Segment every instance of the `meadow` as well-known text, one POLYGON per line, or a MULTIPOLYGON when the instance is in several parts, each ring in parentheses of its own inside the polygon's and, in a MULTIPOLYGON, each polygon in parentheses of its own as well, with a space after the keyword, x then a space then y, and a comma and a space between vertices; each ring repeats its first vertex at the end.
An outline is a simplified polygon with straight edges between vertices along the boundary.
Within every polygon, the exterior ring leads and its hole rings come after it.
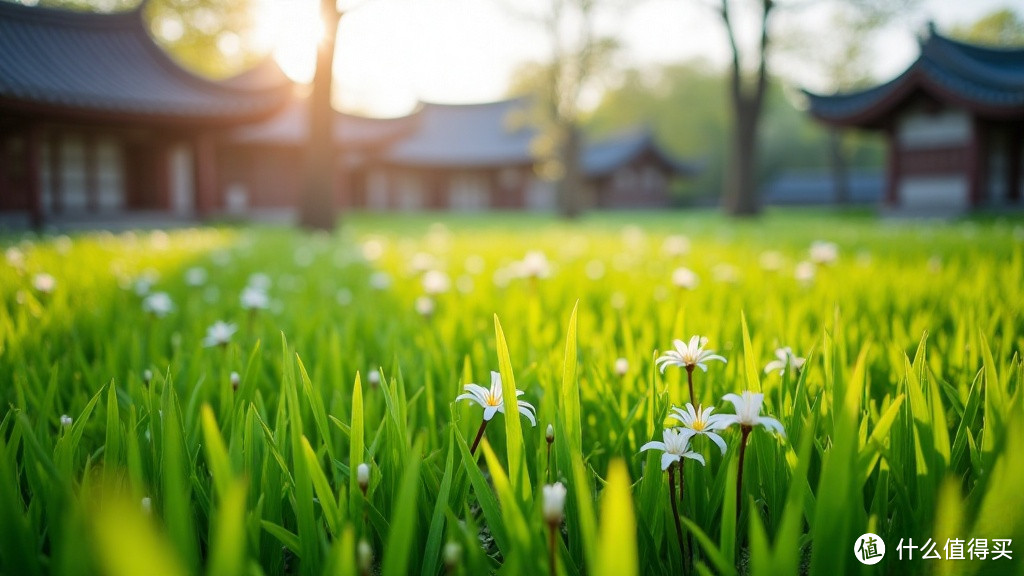
POLYGON ((583 575, 678 574, 1024 574, 1024 364, 1024 220, 987 219, 949 223, 883 221, 869 215, 790 210, 739 223, 708 212, 594 215, 572 224, 537 216, 353 216, 334 234, 309 234, 285 228, 225 226, 181 230, 0 237, 0 575, 20 575, 536 574, 583 575), (689 443, 640 450, 687 427, 671 413, 691 401, 720 415, 738 414, 727 394, 763 393, 760 414, 777 420, 782 431, 746 417, 691 425, 689 443), (695 335, 705 337, 706 370, 656 364, 655 360, 695 335), (878 565, 861 565, 854 547, 863 533, 878 534, 887 549, 878 565), (490 387, 493 371, 500 374, 503 397, 455 400, 469 383, 490 387))

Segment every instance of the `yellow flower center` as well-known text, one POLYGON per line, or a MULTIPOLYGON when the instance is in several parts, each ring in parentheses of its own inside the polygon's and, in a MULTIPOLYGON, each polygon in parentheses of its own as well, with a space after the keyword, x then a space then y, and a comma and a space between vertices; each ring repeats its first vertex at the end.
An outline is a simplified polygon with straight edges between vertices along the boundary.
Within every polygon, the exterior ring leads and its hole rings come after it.
POLYGON ((488 406, 501 406, 501 399, 492 393, 489 393, 486 399, 488 406))
POLYGON ((698 418, 694 420, 692 425, 692 429, 699 432, 704 430, 706 423, 702 420, 698 418))

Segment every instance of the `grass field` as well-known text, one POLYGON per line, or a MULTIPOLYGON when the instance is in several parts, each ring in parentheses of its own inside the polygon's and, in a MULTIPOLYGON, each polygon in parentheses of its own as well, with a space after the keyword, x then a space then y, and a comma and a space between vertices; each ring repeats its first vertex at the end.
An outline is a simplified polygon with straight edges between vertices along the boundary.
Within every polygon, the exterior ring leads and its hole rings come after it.
POLYGON ((224 228, 3 239, 0 278, 0 575, 249 574, 549 574, 552 555, 561 575, 708 574, 1024 574, 1024 452, 1024 220, 991 220, 945 224, 878 221, 870 216, 787 211, 753 222, 732 222, 712 213, 596 215, 572 224, 531 216, 353 217, 335 236, 272 228, 224 228), (683 466, 662 470, 662 451, 639 449, 681 423, 668 415, 691 400, 686 368, 657 369, 654 359, 692 335, 708 337, 707 348, 726 358, 693 371, 694 402, 733 415, 726 393, 763 392, 762 415, 778 419, 785 434, 737 425, 720 430, 725 454, 707 434, 692 437, 683 466), (500 372, 504 394, 484 429, 482 406, 456 398, 470 382, 489 387, 492 371, 500 372), (876 566, 860 565, 854 546, 866 531, 882 537, 887 554, 876 566), (765 372, 783 346, 806 364, 765 372), (516 412, 515 389, 536 409, 537 427, 516 412), (557 481, 568 489, 563 514, 552 489, 545 507, 543 486, 557 481), (943 558, 964 554, 964 560, 922 559, 929 539, 943 558), (365 492, 354 469, 370 466, 365 492), (236 328, 209 333, 218 320, 236 328), (1012 557, 995 558, 1005 545, 1012 557))

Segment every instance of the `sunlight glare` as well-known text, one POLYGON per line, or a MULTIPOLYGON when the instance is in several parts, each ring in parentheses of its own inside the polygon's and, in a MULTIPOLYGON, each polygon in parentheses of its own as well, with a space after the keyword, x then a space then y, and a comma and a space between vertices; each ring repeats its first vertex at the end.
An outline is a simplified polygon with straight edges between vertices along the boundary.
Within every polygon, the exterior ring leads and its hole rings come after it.
POLYGON ((271 52, 282 69, 292 80, 302 83, 311 83, 314 74, 317 46, 324 36, 325 26, 320 16, 318 0, 259 0, 255 36, 257 46, 271 52))

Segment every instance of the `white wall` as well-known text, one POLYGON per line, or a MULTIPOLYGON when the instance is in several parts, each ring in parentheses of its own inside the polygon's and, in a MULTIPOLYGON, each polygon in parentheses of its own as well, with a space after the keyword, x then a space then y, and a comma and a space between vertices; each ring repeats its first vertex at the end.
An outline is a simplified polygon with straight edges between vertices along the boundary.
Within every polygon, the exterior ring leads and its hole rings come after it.
POLYGON ((925 210, 960 211, 968 208, 968 184, 966 175, 955 175, 953 176, 920 176, 904 177, 901 182, 899 191, 902 208, 925 210))
POLYGON ((898 130, 898 139, 902 148, 910 148, 946 147, 966 144, 971 136, 971 121, 968 114, 960 110, 946 110, 933 115, 923 111, 912 112, 903 116, 899 123, 898 130))

